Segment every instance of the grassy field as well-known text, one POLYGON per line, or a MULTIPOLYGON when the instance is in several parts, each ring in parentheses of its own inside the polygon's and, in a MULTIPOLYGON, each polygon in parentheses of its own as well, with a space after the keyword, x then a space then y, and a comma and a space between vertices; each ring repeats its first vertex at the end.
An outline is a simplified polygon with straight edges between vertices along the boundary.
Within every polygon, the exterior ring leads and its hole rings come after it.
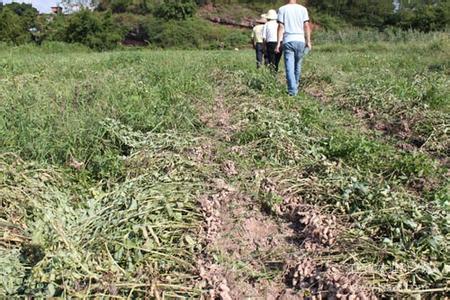
POLYGON ((289 294, 367 297, 371 295, 445 295, 450 280, 449 231, 450 195, 449 188, 450 42, 445 35, 430 35, 428 40, 350 44, 332 43, 317 46, 304 62, 303 93, 295 98, 286 97, 283 76, 255 69, 252 51, 124 51, 97 53, 76 46, 0 47, 0 296, 23 296, 192 298, 208 295, 222 299, 289 294))

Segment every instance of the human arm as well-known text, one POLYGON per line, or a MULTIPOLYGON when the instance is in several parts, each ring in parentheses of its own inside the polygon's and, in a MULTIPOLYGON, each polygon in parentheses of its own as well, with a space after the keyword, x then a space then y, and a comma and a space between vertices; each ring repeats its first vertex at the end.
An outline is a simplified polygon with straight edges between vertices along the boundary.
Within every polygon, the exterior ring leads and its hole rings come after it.
POLYGON ((305 21, 307 22, 304 22, 304 27, 306 43, 306 47, 312 50, 311 35, 311 25, 309 21, 305 21))
POLYGON ((277 45, 275 49, 276 54, 277 53, 280 53, 281 44, 283 39, 285 28, 284 24, 285 22, 285 13, 283 7, 279 9, 277 19, 278 24, 277 33, 277 45))
POLYGON ((266 31, 267 29, 266 23, 262 28, 261 34, 263 47, 263 53, 265 53, 266 43, 267 35, 266 31))
POLYGON ((280 53, 281 43, 283 39, 284 31, 284 24, 280 22, 278 23, 277 34, 277 45, 275 51, 276 53, 280 53))
POLYGON ((251 39, 253 47, 254 48, 256 48, 255 34, 254 30, 252 30, 251 39))

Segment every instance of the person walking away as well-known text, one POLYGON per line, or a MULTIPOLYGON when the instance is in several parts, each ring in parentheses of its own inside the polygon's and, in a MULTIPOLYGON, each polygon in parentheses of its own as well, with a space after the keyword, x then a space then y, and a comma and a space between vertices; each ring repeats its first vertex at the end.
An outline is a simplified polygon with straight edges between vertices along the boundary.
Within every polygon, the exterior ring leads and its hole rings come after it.
POLYGON ((277 17, 277 12, 273 9, 268 11, 266 15, 268 22, 264 25, 263 34, 263 39, 266 46, 266 53, 268 60, 268 65, 273 71, 278 72, 279 68, 279 63, 281 59, 282 55, 281 46, 279 52, 275 52, 277 45, 277 32, 278 28, 277 17))
POLYGON ((297 4, 297 0, 287 0, 285 5, 280 8, 278 12, 278 28, 276 52, 281 52, 281 47, 283 48, 286 73, 286 77, 288 89, 288 94, 291 96, 297 96, 301 77, 302 62, 306 47, 310 50, 312 49, 311 38, 311 30, 308 12, 304 6, 297 4))
POLYGON ((256 53, 257 67, 258 69, 263 64, 264 54, 264 45, 263 38, 262 33, 263 35, 264 24, 266 23, 266 19, 262 18, 256 21, 258 24, 253 28, 252 33, 252 42, 256 53))

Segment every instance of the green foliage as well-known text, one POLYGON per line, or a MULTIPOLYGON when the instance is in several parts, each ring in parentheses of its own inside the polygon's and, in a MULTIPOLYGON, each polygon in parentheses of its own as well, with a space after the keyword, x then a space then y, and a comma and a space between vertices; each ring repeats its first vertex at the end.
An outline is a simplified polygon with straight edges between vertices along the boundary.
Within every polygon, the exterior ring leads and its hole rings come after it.
POLYGON ((149 37, 150 32, 149 29, 155 24, 154 19, 150 14, 145 16, 128 13, 119 14, 113 15, 114 22, 120 27, 123 34, 125 38, 130 40, 139 42, 142 44, 147 44, 149 40, 150 36, 149 37))
POLYGON ((63 33, 62 33, 64 41, 71 43, 80 43, 88 46, 91 48, 98 50, 106 50, 115 48, 122 39, 122 35, 117 25, 113 21, 111 14, 100 14, 91 12, 88 10, 83 10, 80 12, 75 14, 68 19, 66 24, 64 24, 63 33))
POLYGON ((343 19, 331 14, 322 12, 314 9, 310 11, 310 15, 312 22, 319 25, 323 32, 323 30, 336 32, 344 28, 348 28, 349 26, 347 22, 343 19))
POLYGON ((406 30, 409 29, 414 29, 427 32, 443 30, 447 29, 450 23, 450 1, 441 1, 440 3, 436 4, 417 5, 412 7, 405 7, 392 16, 387 22, 387 24, 399 27, 406 30))
POLYGON ((159 19, 155 19, 151 22, 147 24, 147 32, 150 44, 165 48, 177 48, 181 49, 186 48, 213 49, 224 48, 228 49, 238 47, 245 47, 248 43, 248 36, 247 32, 240 30, 235 30, 213 25, 206 21, 198 18, 190 18, 190 19, 178 21, 174 20, 162 21, 159 19))
POLYGON ((31 36, 23 19, 7 7, 0 11, 0 41, 8 43, 17 44, 21 44, 30 41, 31 36))
POLYGON ((156 5, 156 1, 148 0, 100 0, 97 5, 96 10, 101 11, 105 11, 109 10, 115 13, 131 13, 135 14, 144 15, 151 13, 156 5))
MULTIPOLYGON (((307 3, 314 8, 321 14, 325 13, 342 19, 356 26, 384 28, 386 26, 397 26, 403 29, 413 29, 427 32, 434 31, 445 30, 450 22, 450 1, 426 1, 401 1, 400 7, 396 11, 392 0, 375 1, 373 0, 355 1, 345 0, 311 0, 307 3)), ((319 18, 319 23, 322 23, 321 18, 319 18)), ((325 22, 330 19, 324 18, 325 22)))
POLYGON ((346 0, 311 0, 307 3, 319 11, 332 15, 344 18, 344 20, 359 26, 374 26, 379 27, 383 25, 386 17, 392 15, 394 8, 392 0, 381 0, 383 1, 373 0, 354 1, 346 0))
POLYGON ((12 3, 4 6, 0 8, 0 41, 15 44, 21 44, 31 41, 32 36, 29 30, 36 25, 36 19, 39 12, 29 4, 12 3))
POLYGON ((37 17, 38 13, 37 9, 32 6, 31 4, 19 3, 14 2, 3 6, 5 7, 2 8, 9 9, 15 13, 16 15, 20 16, 25 25, 30 27, 34 25, 35 18, 37 17))
POLYGON ((113 13, 123 13, 127 11, 129 5, 131 4, 131 0, 116 0, 111 2, 110 6, 113 13))
POLYGON ((164 0, 155 8, 155 16, 167 20, 183 20, 187 19, 191 17, 195 14, 197 6, 193 0, 164 0))

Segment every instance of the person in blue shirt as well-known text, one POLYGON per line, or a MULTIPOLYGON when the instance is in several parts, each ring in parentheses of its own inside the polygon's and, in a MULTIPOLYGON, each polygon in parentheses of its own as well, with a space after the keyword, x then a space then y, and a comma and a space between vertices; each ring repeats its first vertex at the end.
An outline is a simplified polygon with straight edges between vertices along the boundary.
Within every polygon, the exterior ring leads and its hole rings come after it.
POLYGON ((296 96, 298 93, 298 89, 301 77, 302 61, 306 51, 312 50, 311 37, 311 30, 308 12, 305 6, 297 4, 297 0, 287 0, 285 5, 280 8, 278 12, 278 28, 276 52, 281 52, 281 47, 283 47, 288 93, 291 96, 296 96))

